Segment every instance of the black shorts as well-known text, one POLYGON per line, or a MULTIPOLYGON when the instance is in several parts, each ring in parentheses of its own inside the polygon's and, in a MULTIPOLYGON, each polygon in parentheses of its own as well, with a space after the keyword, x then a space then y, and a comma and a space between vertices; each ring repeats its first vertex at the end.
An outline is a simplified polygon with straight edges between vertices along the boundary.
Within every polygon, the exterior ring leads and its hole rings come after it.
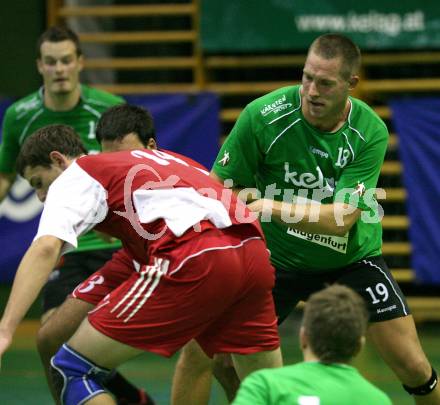
POLYGON ((62 304, 66 298, 75 288, 78 284, 82 282, 106 263, 117 249, 103 249, 74 253, 69 253, 61 257, 60 261, 50 275, 48 280, 43 289, 42 302, 43 300, 43 313, 62 304))
POLYGON ((405 298, 400 288, 388 268, 382 256, 375 256, 366 258, 343 268, 339 268, 329 272, 321 273, 312 272, 294 268, 289 270, 276 269, 276 279, 273 293, 279 325, 281 324, 295 307, 299 301, 306 301, 309 295, 324 288, 329 285, 336 283, 350 287, 360 294, 366 302, 370 317, 370 322, 386 321, 408 315, 410 312, 405 298))

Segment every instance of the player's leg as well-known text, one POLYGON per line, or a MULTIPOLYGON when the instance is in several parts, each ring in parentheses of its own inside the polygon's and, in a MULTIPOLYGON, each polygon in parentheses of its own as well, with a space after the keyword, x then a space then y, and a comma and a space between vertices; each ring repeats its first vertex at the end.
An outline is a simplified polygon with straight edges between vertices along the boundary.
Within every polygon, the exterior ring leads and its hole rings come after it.
MULTIPOLYGON (((275 352, 260 352, 250 356, 222 354, 214 356, 214 375, 217 380, 222 386, 229 401, 232 401, 238 390, 241 381, 246 375, 255 370, 265 367, 280 367, 282 364, 281 353, 278 348, 275 352), (273 363, 272 366, 261 365, 273 363)), ((276 269, 275 276, 275 285, 272 291, 276 312, 279 324, 283 322, 295 307, 302 296, 302 293, 296 293, 298 282, 294 272, 281 269, 276 269)))
MULTIPOLYGON (((250 241, 242 249, 238 267, 244 269, 245 274, 241 274, 243 284, 236 299, 217 321, 212 324, 197 340, 206 353, 216 353, 215 368, 222 369, 221 381, 226 382, 225 387, 229 401, 234 398, 238 385, 238 380, 243 378, 252 371, 262 368, 280 367, 282 363, 281 352, 279 346, 277 322, 272 294, 272 288, 274 284, 274 271, 269 261, 268 253, 262 241, 250 241), (227 357, 217 353, 223 354, 228 353, 232 354, 233 362, 236 372, 231 368, 227 357), (228 370, 233 372, 228 374, 228 370)), ((216 260, 221 260, 221 253, 217 253, 216 260)), ((236 268, 231 263, 230 268, 236 268)))
POLYGON ((276 349, 271 351, 264 351, 246 355, 232 354, 232 358, 238 375, 241 381, 248 375, 252 372, 264 368, 275 368, 280 367, 283 365, 281 352, 280 347, 276 349))
MULTIPOLYGON (((87 313, 94 308, 94 305, 79 299, 69 297, 55 312, 40 329, 37 336, 37 346, 47 379, 48 385, 54 399, 55 395, 51 378, 50 367, 50 360, 60 347, 65 342, 71 337, 78 328, 82 321, 87 317, 87 313)), ((127 380, 114 369, 111 372, 103 383, 105 387, 114 395, 118 398, 118 404, 153 404, 152 399, 145 393, 139 394, 137 387, 130 390, 134 392, 127 399, 127 385, 132 386, 127 380)))
POLYGON ((112 369, 126 361, 137 356, 141 351, 110 338, 97 330, 85 319, 70 340, 60 348, 51 361, 51 372, 57 397, 66 405, 75 405, 79 403, 90 404, 117 404, 106 391, 104 383, 112 369))
POLYGON ((222 385, 229 402, 235 397, 236 391, 239 384, 239 380, 234 369, 231 374, 227 372, 229 368, 226 364, 225 359, 227 359, 228 363, 233 363, 230 354, 218 354, 211 358, 205 353, 197 342, 192 340, 183 347, 176 366, 172 384, 172 405, 187 404, 204 405, 208 405, 213 372, 218 382, 222 385), (216 370, 219 374, 215 374, 216 370), (193 386, 197 388, 192 389, 193 386))
MULTIPOLYGON (((297 269, 292 269, 288 270, 282 269, 276 269, 275 276, 275 285, 272 291, 278 321, 278 325, 284 321, 296 306, 300 300, 305 300, 310 293, 319 288, 322 284, 312 275, 302 273, 297 269)), ((240 379, 235 369, 234 364, 230 355, 216 355, 214 361, 214 375, 217 380, 222 386, 229 400, 234 398, 239 387, 240 379)))
POLYGON ((56 306, 56 308, 52 308, 46 311, 42 314, 40 318, 40 322, 42 325, 56 312, 57 308, 56 306))
POLYGON ((416 403, 422 405, 440 404, 440 386, 435 383, 435 376, 433 376, 433 370, 422 348, 417 335, 415 324, 412 315, 381 322, 376 322, 371 324, 368 331, 368 337, 374 344, 376 348, 384 360, 397 376, 402 383, 414 391, 413 397, 416 403))
POLYGON ((230 403, 234 399, 238 390, 240 383, 240 379, 238 376, 233 359, 231 354, 216 354, 214 357, 213 374, 216 379, 223 389, 227 398, 230 403))
MULTIPOLYGON (((234 398, 239 382, 238 378, 232 366, 232 360, 230 354, 214 354, 215 350, 212 346, 211 357, 208 356, 196 341, 190 341, 183 349, 176 367, 172 389, 172 405, 185 404, 208 405, 213 371, 218 367, 220 374, 216 376, 223 387, 227 397, 230 401, 234 398), (232 370, 232 377, 227 374, 227 369, 232 370), (225 367, 225 359, 228 359, 228 367, 225 367)), ((217 266, 225 268, 221 282, 214 276, 211 281, 207 281, 207 290, 223 295, 223 302, 231 298, 224 293, 220 290, 231 292, 235 287, 236 292, 232 293, 232 297, 241 290, 241 284, 231 279, 236 277, 230 270, 239 263, 234 260, 236 253, 235 249, 231 249, 231 254, 224 251, 207 253, 199 260, 194 260, 191 265, 208 268, 217 266), (227 279, 231 278, 229 285, 227 279)), ((210 343, 214 341, 213 337, 219 338, 220 332, 234 326, 225 324, 220 320, 212 326, 206 335, 199 336, 201 341, 210 343)), ((230 309, 223 318, 229 319, 230 309)), ((242 318, 246 318, 246 314, 242 314, 242 318)))
POLYGON ((63 342, 70 338, 88 312, 94 306, 84 303, 86 308, 81 312, 81 304, 78 308, 69 304, 63 308, 60 314, 57 313, 67 297, 78 284, 84 280, 87 276, 86 270, 78 270, 79 262, 84 258, 80 252, 79 254, 68 254, 61 257, 57 265, 50 275, 48 280, 44 287, 42 295, 43 311, 41 318, 41 326, 37 335, 37 347, 50 390, 53 396, 53 391, 49 373, 51 357, 55 354, 63 342), (79 312, 75 312, 75 307, 79 312))
POLYGON ((298 304, 302 300, 306 300, 311 293, 320 288, 322 288, 320 280, 315 280, 314 274, 306 273, 296 268, 288 269, 276 268, 275 277, 275 285, 272 292, 275 306, 275 310, 277 315, 278 325, 281 325, 298 304))
MULTIPOLYGON (((149 347, 153 347, 158 341, 158 331, 163 329, 153 323, 151 317, 160 316, 160 308, 158 304, 147 308, 143 305, 127 299, 132 292, 144 304, 142 292, 153 279, 157 280, 153 287, 160 287, 158 282, 163 274, 158 267, 150 266, 144 266, 142 272, 132 271, 119 286, 111 291, 87 316, 69 341, 60 348, 51 361, 51 371, 54 388, 58 398, 62 398, 63 402, 68 405, 72 404, 102 401, 106 403, 114 404, 106 389, 105 384, 113 368, 125 360, 133 357, 143 351, 136 344, 150 343, 149 347), (120 316, 127 311, 124 317, 120 316)), ((87 282, 74 291, 75 296, 87 290, 87 282)), ((151 289, 149 292, 153 301, 162 301, 151 289)))
POLYGON ((183 403, 190 403, 196 405, 208 405, 212 382, 212 376, 214 376, 223 389, 228 401, 232 401, 235 396, 239 386, 240 380, 236 372, 232 358, 230 354, 216 354, 213 359, 207 356, 196 341, 192 339, 181 351, 175 370, 172 383, 171 404, 176 405, 183 403))
MULTIPOLYGON (((197 240, 192 240, 190 248, 182 246, 182 255, 175 249, 172 256, 165 259, 152 257, 150 266, 143 266, 105 299, 88 316, 89 323, 109 339, 124 342, 123 348, 130 346, 168 356, 172 354, 194 337, 205 337, 205 346, 215 351, 208 351, 212 356, 217 349, 225 351, 231 348, 242 354, 274 350, 279 346, 271 289, 273 282, 273 272, 271 267, 263 268, 263 275, 254 278, 254 272, 247 276, 239 253, 231 247, 231 241, 222 237, 217 240, 217 232, 213 232, 212 244, 222 243, 218 251, 210 245, 202 244, 198 252, 197 240), (251 296, 255 299, 250 303, 245 306, 236 304, 251 296), (234 329, 233 333, 228 334, 228 329, 234 329), (252 314, 247 325, 248 314, 252 314), (221 337, 215 332, 222 331, 221 337), (228 312, 234 313, 231 319, 228 312)), ((109 368, 119 363, 106 357, 102 362, 98 353, 90 344, 84 349, 77 340, 88 323, 83 322, 79 330, 70 341, 71 347, 67 347, 58 352, 52 363, 55 369, 59 368, 67 381, 80 381, 84 375, 97 374, 99 379, 88 382, 97 396, 102 394, 101 375, 106 372, 100 368, 109 368)), ((67 396, 78 392, 80 387, 66 388, 67 396)), ((117 348, 112 348, 112 359, 117 359, 117 348)), ((89 342, 92 335, 89 330, 83 334, 89 342)), ((97 338, 103 348, 105 343, 103 338, 97 338)), ((262 260, 256 256, 254 267, 262 260)), ((131 353, 124 349, 122 358, 131 353)), ((107 356, 109 350, 107 346, 102 354, 107 356)), ((261 241, 263 254, 268 255, 261 241)), ((238 240, 237 249, 242 246, 238 240)), ((63 377, 56 380, 63 382, 63 377)))
MULTIPOLYGON (((230 354, 216 354, 213 361, 206 355, 197 343, 192 343, 184 347, 177 363, 173 380, 172 391, 173 404, 186 403, 193 403, 195 393, 189 387, 197 380, 199 393, 209 393, 210 387, 210 381, 207 376, 210 370, 223 389, 229 402, 235 397, 240 381, 230 354)), ((273 296, 279 323, 284 321, 300 300, 305 299, 312 290, 317 288, 317 281, 312 277, 302 274, 298 275, 297 269, 290 270, 276 269, 275 286, 273 290, 273 296)), ((203 401, 204 395, 200 395, 197 404, 204 405, 209 401, 203 401)))
POLYGON ((86 317, 88 312, 95 307, 94 305, 84 301, 73 298, 67 298, 63 304, 54 312, 40 328, 37 335, 37 347, 51 393, 54 395, 51 379, 50 370, 50 360, 60 347, 65 342, 70 338, 77 329, 81 323, 86 317))
MULTIPOLYGON (((60 268, 50 279, 45 287, 44 300, 45 309, 50 308, 44 314, 52 313, 43 324, 38 333, 37 340, 37 345, 51 392, 53 392, 49 373, 50 359, 56 352, 63 342, 67 341, 73 334, 87 314, 100 300, 129 277, 133 271, 133 264, 124 251, 103 250, 103 251, 70 254, 65 256, 60 268), (74 290, 73 295, 63 302, 64 298, 74 290), (99 272, 89 275, 95 268, 100 268, 99 272), (57 308, 53 308, 54 305, 61 305, 57 308)), ((133 385, 114 369, 105 383, 106 387, 118 398, 119 404, 155 404, 145 391, 133 385)))
POLYGON ((354 289, 365 299, 370 315, 370 323, 368 335, 387 364, 395 373, 404 386, 411 392, 417 404, 440 404, 440 390, 435 381, 435 374, 421 347, 417 334, 414 322, 403 294, 381 256, 364 259, 342 270, 343 276, 337 281, 354 289))
POLYGON ((180 354, 178 361, 176 365, 172 383, 171 398, 171 403, 176 405, 186 403, 196 405, 207 405, 209 401, 212 381, 212 374, 213 360, 206 355, 195 340, 192 340, 185 345, 180 354))

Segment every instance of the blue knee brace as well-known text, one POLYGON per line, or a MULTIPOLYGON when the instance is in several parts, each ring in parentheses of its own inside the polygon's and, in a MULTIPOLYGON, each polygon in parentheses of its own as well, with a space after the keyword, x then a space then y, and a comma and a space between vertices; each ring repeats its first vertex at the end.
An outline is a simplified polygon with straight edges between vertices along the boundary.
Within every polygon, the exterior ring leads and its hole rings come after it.
POLYGON ((97 395, 105 392, 102 383, 111 371, 98 367, 75 351, 65 343, 51 360, 51 371, 54 388, 58 397, 63 405, 80 405, 97 395))

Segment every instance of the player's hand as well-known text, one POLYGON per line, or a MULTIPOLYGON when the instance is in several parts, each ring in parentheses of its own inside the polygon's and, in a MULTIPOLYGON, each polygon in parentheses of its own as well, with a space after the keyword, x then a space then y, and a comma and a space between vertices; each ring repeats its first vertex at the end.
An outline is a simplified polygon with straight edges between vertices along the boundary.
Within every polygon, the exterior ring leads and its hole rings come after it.
POLYGON ((254 212, 261 214, 264 210, 265 209, 270 208, 272 205, 272 201, 267 199, 259 199, 252 202, 247 205, 248 209, 254 212))
POLYGON ((248 209, 254 212, 261 212, 262 208, 262 199, 259 199, 247 204, 248 209))
POLYGON ((283 202, 278 202, 271 199, 263 198, 254 201, 246 206, 251 210, 251 211, 257 213, 261 222, 271 222, 273 218, 277 220, 277 212, 280 211, 280 207, 282 207, 283 202))
POLYGON ((1 327, 0 328, 0 370, 1 368, 1 359, 6 350, 8 349, 12 342, 12 338, 13 334, 9 331, 8 330, 1 327))

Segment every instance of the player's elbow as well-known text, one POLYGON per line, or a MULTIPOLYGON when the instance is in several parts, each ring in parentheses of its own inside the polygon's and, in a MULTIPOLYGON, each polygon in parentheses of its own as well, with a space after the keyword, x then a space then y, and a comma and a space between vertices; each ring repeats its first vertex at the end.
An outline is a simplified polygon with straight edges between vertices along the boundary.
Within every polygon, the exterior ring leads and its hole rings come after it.
POLYGON ((350 230, 360 217, 361 211, 359 208, 346 204, 340 204, 338 203, 334 205, 334 222, 332 228, 333 234, 337 236, 345 236, 350 230))
POLYGON ((345 224, 343 225, 337 225, 333 228, 331 233, 336 236, 345 236, 350 230, 352 226, 353 225, 345 224))
POLYGON ((37 250, 39 255, 43 257, 49 258, 55 255, 58 255, 61 250, 63 243, 60 239, 54 236, 46 235, 40 237, 34 241, 32 245, 34 250, 37 250))

